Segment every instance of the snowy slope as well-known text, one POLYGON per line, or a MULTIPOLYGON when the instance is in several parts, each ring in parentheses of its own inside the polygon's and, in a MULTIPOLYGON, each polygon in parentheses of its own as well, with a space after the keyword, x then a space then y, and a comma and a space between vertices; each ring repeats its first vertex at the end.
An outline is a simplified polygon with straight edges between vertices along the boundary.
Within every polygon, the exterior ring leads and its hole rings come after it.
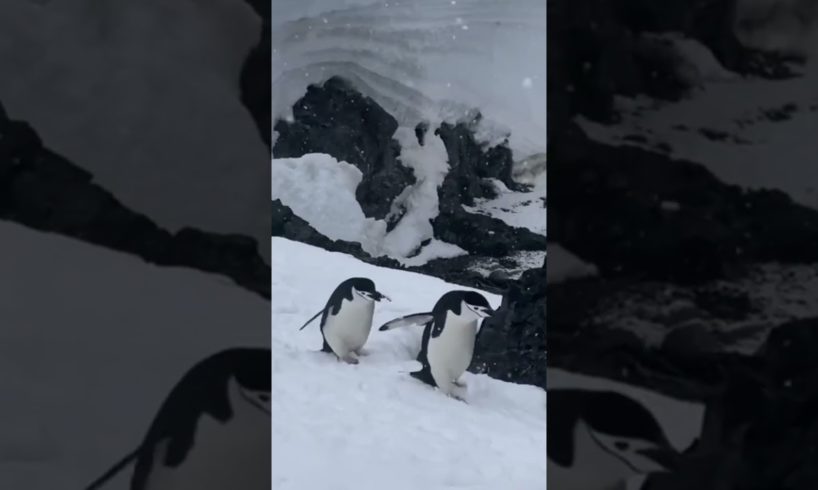
MULTIPOLYGON (((0 357, 0 413, 0 488, 35 490, 72 489, 83 488, 141 441, 161 402, 184 373, 200 359, 230 346, 268 346, 269 331, 262 327, 269 315, 269 302, 236 287, 227 279, 186 269, 153 267, 132 256, 113 252, 56 235, 39 232, 0 221, 0 239, 5 253, 0 254, 0 357)), ((125 490, 130 468, 106 486, 106 490, 125 490)))
POLYGON ((282 0, 276 4, 272 34, 273 56, 273 116, 286 116, 294 102, 304 93, 306 86, 340 74, 365 94, 372 97, 405 127, 413 127, 422 120, 428 120, 432 126, 442 120, 456 121, 478 108, 485 117, 485 138, 494 139, 510 132, 510 143, 517 159, 545 151, 546 131, 546 2, 539 0, 514 0, 503 2, 492 0, 335 1, 329 0, 314 1, 282 0))
MULTIPOLYGON (((545 392, 540 388, 503 382, 481 375, 466 374, 468 404, 447 397, 404 373, 410 369, 420 345, 420 328, 383 332, 373 331, 365 348, 369 352, 356 367, 338 362, 330 355, 319 352, 322 343, 317 323, 299 332, 298 327, 322 307, 337 284, 350 276, 372 277, 378 289, 392 298, 392 303, 377 304, 374 322, 376 326, 390 319, 409 313, 429 310, 442 293, 457 287, 427 276, 371 266, 345 255, 274 237, 272 243, 273 295, 272 312, 273 391, 278 394, 273 401, 273 487, 282 490, 330 488, 337 490, 418 490, 441 490, 450 488, 538 490, 546 487, 545 392)), ((499 296, 485 294, 493 306, 499 305, 499 296)))

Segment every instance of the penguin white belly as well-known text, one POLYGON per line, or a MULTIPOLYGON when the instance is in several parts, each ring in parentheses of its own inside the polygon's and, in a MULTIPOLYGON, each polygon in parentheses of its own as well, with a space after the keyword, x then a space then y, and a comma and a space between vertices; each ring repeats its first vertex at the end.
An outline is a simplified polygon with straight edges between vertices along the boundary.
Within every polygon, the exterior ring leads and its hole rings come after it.
POLYGON ((366 342, 370 333, 374 311, 374 301, 366 300, 353 293, 353 301, 343 301, 337 316, 328 315, 323 330, 324 337, 329 345, 338 356, 343 357, 350 352, 359 350, 366 342))
POLYGON ((164 450, 167 440, 160 443, 151 471, 146 481, 145 490, 221 490, 230 489, 255 490, 269 489, 271 484, 270 416, 252 407, 240 407, 240 413, 226 423, 222 423, 204 414, 198 422, 193 445, 180 465, 174 468, 163 466, 161 462, 164 456, 164 450))
POLYGON ((477 320, 464 320, 454 315, 450 311, 447 315, 445 326, 439 336, 429 338, 427 350, 427 357, 432 376, 440 389, 451 395, 453 383, 463 374, 470 364, 472 359, 477 331, 477 320))

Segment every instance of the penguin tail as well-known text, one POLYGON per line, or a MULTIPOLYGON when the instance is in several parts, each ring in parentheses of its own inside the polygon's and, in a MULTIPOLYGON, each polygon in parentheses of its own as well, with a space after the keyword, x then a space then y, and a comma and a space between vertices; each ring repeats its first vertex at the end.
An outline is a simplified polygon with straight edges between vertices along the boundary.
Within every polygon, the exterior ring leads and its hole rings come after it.
POLYGON ((394 319, 386 323, 379 327, 378 331, 384 331, 411 326, 424 326, 433 319, 433 314, 430 312, 425 312, 423 313, 417 313, 408 315, 394 319))

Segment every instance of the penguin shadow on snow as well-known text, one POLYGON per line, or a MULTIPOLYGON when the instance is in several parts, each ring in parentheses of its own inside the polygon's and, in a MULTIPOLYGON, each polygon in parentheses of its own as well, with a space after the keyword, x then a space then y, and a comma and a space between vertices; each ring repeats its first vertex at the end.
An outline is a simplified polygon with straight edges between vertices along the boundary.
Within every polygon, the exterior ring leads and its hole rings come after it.
POLYGON ((129 490, 159 490, 175 488, 195 488, 203 490, 220 490, 226 488, 267 489, 270 483, 270 430, 271 350, 263 348, 232 348, 217 353, 199 362, 186 373, 165 399, 141 443, 84 490, 97 490, 130 465, 134 466, 129 490))

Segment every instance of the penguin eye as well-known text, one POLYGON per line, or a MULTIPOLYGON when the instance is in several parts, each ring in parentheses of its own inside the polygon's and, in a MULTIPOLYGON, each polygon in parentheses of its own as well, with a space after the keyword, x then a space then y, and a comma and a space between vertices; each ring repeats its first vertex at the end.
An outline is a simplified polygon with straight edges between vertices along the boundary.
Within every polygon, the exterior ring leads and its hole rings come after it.
POLYGON ((621 451, 625 451, 629 449, 629 443, 624 441, 616 441, 614 444, 617 449, 621 451))

